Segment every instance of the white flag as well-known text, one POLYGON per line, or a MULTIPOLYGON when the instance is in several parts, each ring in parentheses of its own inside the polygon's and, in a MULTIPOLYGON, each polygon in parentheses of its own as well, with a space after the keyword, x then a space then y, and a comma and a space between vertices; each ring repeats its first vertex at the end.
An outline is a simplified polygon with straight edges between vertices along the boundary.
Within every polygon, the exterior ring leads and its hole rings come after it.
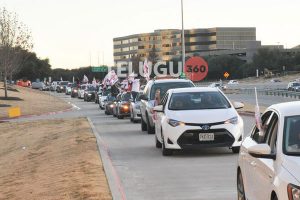
POLYGON ((147 59, 145 59, 144 64, 144 76, 148 82, 150 79, 150 71, 147 59))
POLYGON ((260 112, 258 101, 257 92, 256 86, 255 88, 255 94, 256 102, 255 111, 255 115, 256 127, 260 130, 258 131, 262 132, 262 122, 260 112))
POLYGON ((88 77, 85 75, 84 74, 83 81, 84 83, 88 83, 89 81, 88 77))

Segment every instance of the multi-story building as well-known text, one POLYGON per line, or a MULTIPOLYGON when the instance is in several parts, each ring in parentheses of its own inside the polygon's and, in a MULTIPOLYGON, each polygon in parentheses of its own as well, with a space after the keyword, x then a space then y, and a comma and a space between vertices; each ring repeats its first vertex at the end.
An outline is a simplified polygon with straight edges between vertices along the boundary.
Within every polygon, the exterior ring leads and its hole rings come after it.
MULTIPOLYGON (((256 49, 260 47, 260 41, 256 41, 256 28, 252 27, 246 28, 226 28, 216 27, 218 28, 200 29, 195 29, 185 30, 185 42, 186 54, 187 56, 198 55, 203 56, 210 55, 231 54, 238 55, 247 60, 252 59, 248 56, 253 54, 251 49, 256 49)), ((113 39, 114 47, 114 62, 123 61, 129 61, 134 56, 140 56, 141 58, 145 58, 149 57, 149 53, 154 49, 159 59, 164 61, 168 61, 174 58, 180 58, 181 54, 181 30, 177 29, 165 29, 161 30, 155 30, 154 32, 150 33, 137 34, 128 36, 115 38, 113 39)))

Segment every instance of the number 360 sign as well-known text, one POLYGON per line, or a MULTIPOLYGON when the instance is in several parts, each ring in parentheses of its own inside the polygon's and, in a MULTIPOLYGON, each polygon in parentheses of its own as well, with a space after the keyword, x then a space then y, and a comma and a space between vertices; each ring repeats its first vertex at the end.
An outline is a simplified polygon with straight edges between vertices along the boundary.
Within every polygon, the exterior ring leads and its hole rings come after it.
POLYGON ((208 65, 206 61, 203 58, 196 56, 187 60, 184 67, 184 71, 187 77, 189 77, 190 80, 195 81, 200 81, 204 79, 207 76, 208 72, 208 65))

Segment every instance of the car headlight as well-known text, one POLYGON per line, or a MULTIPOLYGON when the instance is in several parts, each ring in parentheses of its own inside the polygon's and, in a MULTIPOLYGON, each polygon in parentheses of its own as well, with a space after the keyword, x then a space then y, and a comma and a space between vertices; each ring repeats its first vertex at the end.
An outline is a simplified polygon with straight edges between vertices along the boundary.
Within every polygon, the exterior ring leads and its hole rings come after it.
POLYGON ((114 106, 114 104, 112 104, 111 103, 110 108, 113 108, 114 106))
POLYGON ((234 117, 225 121, 224 124, 238 124, 238 117, 236 117, 238 116, 234 117))
POLYGON ((88 92, 88 96, 91 96, 93 94, 89 93, 88 92))
POLYGON ((300 200, 300 187, 292 184, 289 184, 287 188, 289 200, 300 200))
POLYGON ((121 105, 121 108, 125 110, 128 110, 129 109, 128 105, 121 105))
POLYGON ((167 121, 169 125, 171 125, 173 127, 181 126, 185 126, 185 124, 186 123, 182 122, 172 119, 168 119, 168 121, 167 121))

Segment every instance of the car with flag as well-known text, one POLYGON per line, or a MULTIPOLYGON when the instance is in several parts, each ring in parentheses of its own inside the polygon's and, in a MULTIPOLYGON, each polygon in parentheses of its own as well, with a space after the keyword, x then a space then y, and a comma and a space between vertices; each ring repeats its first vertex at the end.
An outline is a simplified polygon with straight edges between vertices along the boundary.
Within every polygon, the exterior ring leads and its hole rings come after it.
POLYGON ((83 84, 79 86, 81 87, 78 88, 78 95, 77 95, 79 99, 83 99, 84 97, 84 93, 87 87, 87 84, 83 84))
POLYGON ((289 102, 272 105, 262 114, 261 118, 253 128, 249 136, 244 139, 241 145, 240 152, 238 159, 237 174, 237 185, 238 199, 244 200, 248 199, 265 200, 299 200, 300 198, 300 108, 300 104, 299 100, 294 102, 289 102))
POLYGON ((131 92, 123 92, 118 95, 116 101, 116 106, 114 108, 114 116, 115 116, 119 119, 124 119, 122 118, 130 116, 130 99, 132 99, 131 92))
POLYGON ((241 103, 237 102, 231 103, 227 97, 218 88, 200 87, 188 88, 172 89, 168 90, 161 102, 161 104, 155 107, 154 110, 157 114, 155 128, 156 147, 162 148, 162 154, 165 156, 172 155, 174 150, 183 149, 196 149, 203 148, 226 147, 231 148, 233 153, 238 153, 242 140, 244 124, 243 126, 243 120, 239 115, 236 110, 245 106, 241 103))
POLYGON ((112 96, 112 94, 108 94, 107 99, 105 103, 105 114, 108 115, 112 115, 113 113, 113 111, 116 105, 116 97, 112 96))
POLYGON ((180 88, 195 87, 195 86, 192 81, 183 79, 180 79, 170 78, 169 77, 165 79, 164 78, 160 78, 153 80, 148 81, 148 82, 145 87, 143 93, 140 97, 141 101, 140 105, 141 119, 141 130, 143 131, 147 131, 149 135, 150 134, 154 134, 155 132, 155 124, 154 117, 155 117, 154 113, 153 108, 160 103, 160 100, 169 89, 180 88))
POLYGON ((137 94, 135 98, 133 97, 131 101, 130 102, 130 121, 134 123, 139 121, 141 120, 141 116, 140 109, 141 98, 140 98, 143 93, 144 92, 141 92, 137 93, 137 94))
POLYGON ((85 91, 84 92, 84 101, 85 101, 89 102, 94 100, 95 99, 95 95, 96 87, 93 85, 88 85, 85 91))

